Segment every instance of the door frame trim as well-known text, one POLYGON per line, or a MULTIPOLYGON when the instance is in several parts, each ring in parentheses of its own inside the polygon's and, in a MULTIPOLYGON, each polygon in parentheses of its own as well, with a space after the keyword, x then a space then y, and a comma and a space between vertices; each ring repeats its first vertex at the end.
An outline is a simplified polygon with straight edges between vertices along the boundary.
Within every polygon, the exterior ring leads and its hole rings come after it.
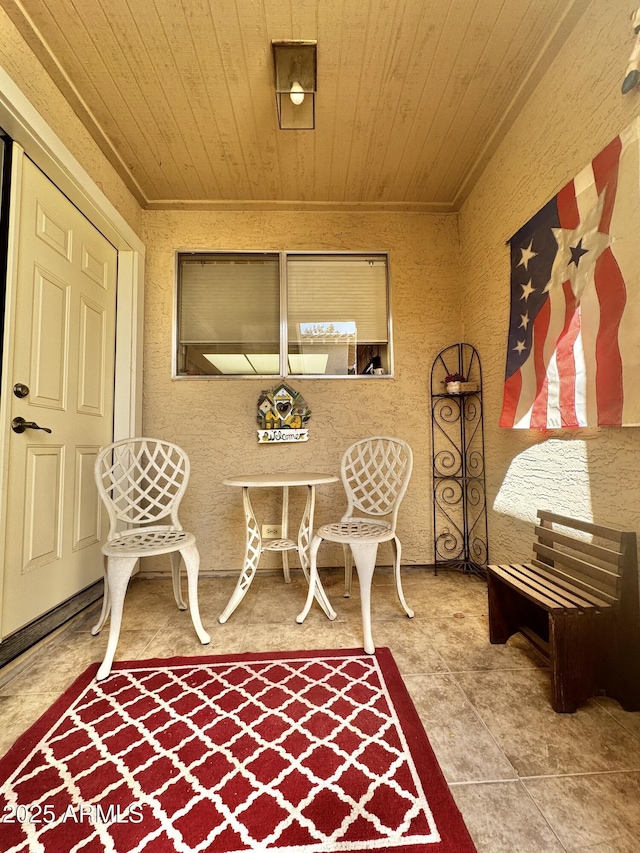
MULTIPOLYGON (((114 382, 114 440, 140 434, 142 421, 142 362, 145 248, 141 239, 3 69, 0 66, 0 125, 15 143, 11 177, 19 180, 23 152, 32 160, 118 250, 115 377, 114 382)), ((8 497, 8 443, 6 439, 9 421, 13 350, 11 346, 13 331, 11 299, 15 272, 15 236, 16 211, 14 205, 10 211, 10 226, 7 277, 7 313, 5 318, 4 357, 0 395, 0 554, 4 554, 6 531, 6 508, 8 497)), ((4 566, 0 566, 0 615, 1 619, 4 575, 4 566)))

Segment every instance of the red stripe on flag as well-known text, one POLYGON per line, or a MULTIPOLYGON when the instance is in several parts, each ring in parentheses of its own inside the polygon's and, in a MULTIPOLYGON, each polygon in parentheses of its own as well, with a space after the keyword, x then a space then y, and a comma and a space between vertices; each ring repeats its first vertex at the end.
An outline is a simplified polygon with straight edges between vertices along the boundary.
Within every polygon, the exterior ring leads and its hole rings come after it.
POLYGON ((620 137, 616 137, 604 150, 593 159, 592 165, 598 196, 606 188, 603 212, 598 230, 602 233, 610 233, 610 225, 614 206, 617 187, 619 159, 622 149, 622 143, 620 137))
POLYGON ((556 350, 556 358, 560 384, 559 395, 559 402, 561 421, 563 427, 579 426, 575 407, 576 393, 576 368, 574 354, 574 346, 580 331, 580 315, 570 281, 566 281, 563 286, 566 307, 564 326, 559 338, 556 350))
POLYGON ((499 427, 505 427, 509 428, 514 426, 516 412, 521 392, 522 384, 522 378, 520 370, 514 373, 505 381, 503 403, 503 407, 499 423, 499 427))
POLYGON ((548 331, 551 313, 550 299, 546 299, 534 323, 532 347, 532 355, 536 380, 536 391, 531 416, 530 428, 547 429, 547 414, 548 390, 546 372, 546 366, 544 360, 544 347, 548 331))
MULTIPOLYGON (((600 306, 600 320, 596 344, 596 393, 599 425, 620 425, 622 421, 623 393, 623 365, 618 343, 619 326, 627 299, 625 282, 612 251, 608 247, 599 258, 595 266, 595 284, 600 306)), ((599 228, 600 233, 609 233, 617 192, 619 160, 622 149, 622 141, 617 136, 593 161, 592 166, 598 194, 605 193, 604 206, 599 228)))
POLYGON ((556 198, 560 227, 564 229, 571 230, 576 229, 580 223, 580 216, 575 193, 574 181, 571 181, 559 191, 556 198))
POLYGON ((622 424, 623 397, 623 367, 618 341, 619 326, 626 303, 626 287, 619 267, 611 249, 607 248, 597 260, 595 268, 595 284, 600 306, 601 315, 596 344, 596 392, 598 412, 598 425, 607 425, 618 426, 622 424))
MULTIPOLYGON (((563 328, 556 345, 556 362, 560 386, 558 392, 561 422, 563 426, 577 425, 577 416, 575 410, 575 398, 576 390, 575 385, 576 373, 572 347, 575 340, 575 335, 572 341, 567 337, 576 308, 575 298, 569 281, 565 281, 562 286, 565 300, 565 320, 563 328)), ((580 224, 580 214, 575 193, 575 185, 573 180, 560 190, 557 196, 557 205, 560 227, 567 230, 576 230, 580 224)), ((547 416, 546 406, 548 395, 548 386, 544 386, 547 393, 545 400, 545 419, 547 416)), ((546 420, 544 426, 548 426, 546 420)))

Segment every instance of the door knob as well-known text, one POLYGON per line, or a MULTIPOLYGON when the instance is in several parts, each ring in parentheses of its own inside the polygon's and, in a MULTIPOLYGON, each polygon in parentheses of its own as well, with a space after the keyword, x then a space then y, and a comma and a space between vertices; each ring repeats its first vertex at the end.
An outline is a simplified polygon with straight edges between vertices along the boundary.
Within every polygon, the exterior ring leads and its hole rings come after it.
POLYGON ((26 397, 29 393, 29 387, 22 383, 16 383, 13 388, 14 393, 16 397, 22 398, 26 397))
POLYGON ((24 432, 28 429, 41 430, 51 434, 52 430, 48 428, 39 426, 38 424, 32 421, 30 422, 21 417, 15 417, 12 421, 11 425, 14 432, 19 433, 19 434, 24 432))

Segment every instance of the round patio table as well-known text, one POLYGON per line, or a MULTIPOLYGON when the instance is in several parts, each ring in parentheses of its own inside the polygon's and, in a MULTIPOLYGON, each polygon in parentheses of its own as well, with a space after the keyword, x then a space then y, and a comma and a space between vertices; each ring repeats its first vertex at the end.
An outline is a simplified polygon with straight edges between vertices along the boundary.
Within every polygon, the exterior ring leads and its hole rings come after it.
MULTIPOLYGON (((243 568, 234 591, 219 620, 224 625, 245 596, 255 575, 262 552, 267 551, 281 552, 285 582, 290 583, 288 551, 297 550, 305 578, 309 581, 309 546, 313 533, 313 522, 316 486, 337 482, 339 478, 335 475, 320 473, 282 473, 246 474, 225 478, 222 484, 242 488, 243 502, 246 524, 246 544, 243 568), (282 488, 282 537, 264 540, 249 497, 249 488, 282 488), (304 487, 307 491, 307 498, 296 541, 288 537, 289 487, 304 487)), ((318 578, 314 595, 320 606, 330 620, 334 620, 337 615, 330 603, 318 578)))

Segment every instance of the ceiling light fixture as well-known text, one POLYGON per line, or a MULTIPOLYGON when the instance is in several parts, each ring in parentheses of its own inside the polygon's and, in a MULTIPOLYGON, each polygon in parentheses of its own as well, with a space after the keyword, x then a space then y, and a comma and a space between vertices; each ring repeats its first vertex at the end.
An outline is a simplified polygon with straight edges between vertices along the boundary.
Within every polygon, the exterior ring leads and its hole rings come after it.
POLYGON ((301 85, 296 81, 291 86, 290 94, 290 98, 293 104, 297 106, 301 105, 304 100, 304 91, 301 85))
POLYGON ((275 75, 276 100, 279 128, 284 129, 315 129, 315 96, 317 85, 317 42, 313 40, 272 41, 275 75))

